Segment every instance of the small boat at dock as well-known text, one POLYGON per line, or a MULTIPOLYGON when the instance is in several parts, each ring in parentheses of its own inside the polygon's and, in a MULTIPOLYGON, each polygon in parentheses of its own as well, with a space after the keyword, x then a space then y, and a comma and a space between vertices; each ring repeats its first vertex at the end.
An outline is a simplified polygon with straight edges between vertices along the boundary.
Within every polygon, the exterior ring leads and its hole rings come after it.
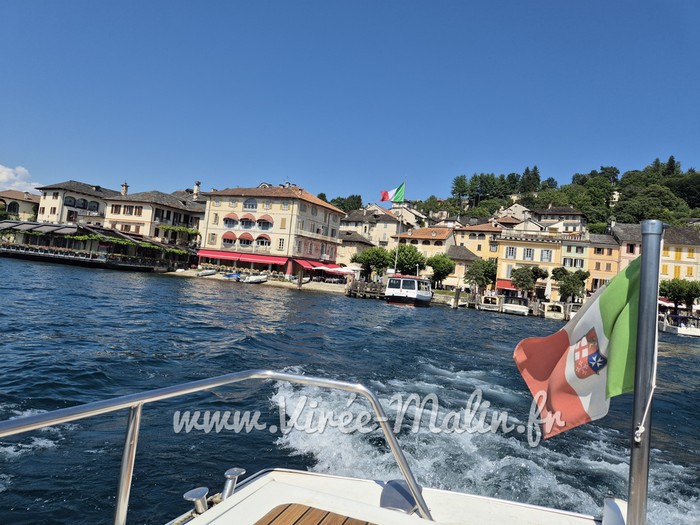
POLYGON ((563 303, 553 302, 555 303, 540 303, 540 312, 541 316, 547 319, 561 320, 565 320, 565 311, 563 303))
POLYGON ((433 294, 429 280, 416 276, 394 275, 388 278, 386 288, 384 292, 384 298, 389 303, 413 305, 414 306, 429 306, 432 299, 433 294))
POLYGON ((510 314, 526 316, 529 315, 529 302, 527 298, 521 297, 510 296, 506 296, 503 300, 502 308, 501 312, 510 314))
POLYGON ((502 301, 503 297, 494 295, 484 295, 476 306, 477 310, 489 311, 500 312, 502 311, 502 301))
POLYGON ((198 277, 204 277, 213 275, 217 274, 217 271, 213 269, 204 269, 206 270, 199 271, 197 274, 198 277))

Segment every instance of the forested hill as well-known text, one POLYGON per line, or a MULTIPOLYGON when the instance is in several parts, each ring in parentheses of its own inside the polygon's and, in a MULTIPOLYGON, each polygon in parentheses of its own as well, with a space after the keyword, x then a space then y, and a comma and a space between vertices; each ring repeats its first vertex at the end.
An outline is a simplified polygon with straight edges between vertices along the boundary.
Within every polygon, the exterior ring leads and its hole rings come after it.
POLYGON ((690 217, 700 217, 700 173, 691 168, 684 172, 672 155, 665 163, 658 159, 642 169, 629 171, 620 176, 620 171, 614 166, 603 167, 585 174, 573 174, 570 184, 559 187, 555 179, 551 177, 542 180, 537 166, 526 168, 522 174, 515 173, 496 175, 492 173, 475 174, 470 177, 461 174, 453 179, 451 197, 444 199, 433 196, 415 204, 423 213, 446 210, 452 215, 479 217, 489 217, 502 206, 508 207, 512 202, 509 195, 520 194, 519 202, 530 209, 545 209, 551 206, 571 206, 586 214, 591 232, 603 226, 613 217, 619 223, 635 223, 647 219, 660 219, 670 224, 685 224, 690 217))

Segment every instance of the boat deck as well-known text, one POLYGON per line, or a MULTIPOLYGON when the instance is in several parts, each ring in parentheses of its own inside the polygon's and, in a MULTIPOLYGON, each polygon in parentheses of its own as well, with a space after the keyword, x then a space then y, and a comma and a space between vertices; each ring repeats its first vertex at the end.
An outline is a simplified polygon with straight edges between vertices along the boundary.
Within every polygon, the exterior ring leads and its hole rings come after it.
POLYGON ((359 520, 320 509, 299 504, 284 504, 276 507, 269 512, 264 517, 257 521, 255 525, 374 525, 366 521, 359 520))

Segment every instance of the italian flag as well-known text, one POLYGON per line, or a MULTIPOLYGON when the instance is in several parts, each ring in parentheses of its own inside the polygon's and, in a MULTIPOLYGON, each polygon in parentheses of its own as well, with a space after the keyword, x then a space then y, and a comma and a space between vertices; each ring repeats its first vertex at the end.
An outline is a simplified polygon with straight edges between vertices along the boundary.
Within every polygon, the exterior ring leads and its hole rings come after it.
POLYGON ((387 191, 381 191, 381 197, 380 201, 404 202, 404 195, 405 183, 401 183, 397 188, 387 191))
POLYGON ((572 320, 556 333, 548 337, 523 339, 515 348, 514 360, 538 405, 544 439, 585 423, 604 417, 608 412, 609 398, 633 390, 636 359, 636 337, 639 297, 639 285, 641 261, 639 257, 590 298, 572 320))

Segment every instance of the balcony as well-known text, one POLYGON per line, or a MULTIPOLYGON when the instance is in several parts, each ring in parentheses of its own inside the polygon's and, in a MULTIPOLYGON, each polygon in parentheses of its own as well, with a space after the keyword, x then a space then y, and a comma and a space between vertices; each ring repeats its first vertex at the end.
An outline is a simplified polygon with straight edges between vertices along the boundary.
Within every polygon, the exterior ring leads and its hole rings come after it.
POLYGON ((539 242, 550 242, 575 241, 589 241, 589 232, 577 232, 559 233, 553 234, 545 231, 539 232, 527 232, 503 231, 501 234, 501 239, 534 241, 539 242))
POLYGON ((294 230, 294 234, 300 236, 313 239, 322 240, 327 242, 331 242, 338 243, 339 241, 337 237, 332 237, 329 235, 324 235, 320 233, 312 232, 298 228, 294 230))

